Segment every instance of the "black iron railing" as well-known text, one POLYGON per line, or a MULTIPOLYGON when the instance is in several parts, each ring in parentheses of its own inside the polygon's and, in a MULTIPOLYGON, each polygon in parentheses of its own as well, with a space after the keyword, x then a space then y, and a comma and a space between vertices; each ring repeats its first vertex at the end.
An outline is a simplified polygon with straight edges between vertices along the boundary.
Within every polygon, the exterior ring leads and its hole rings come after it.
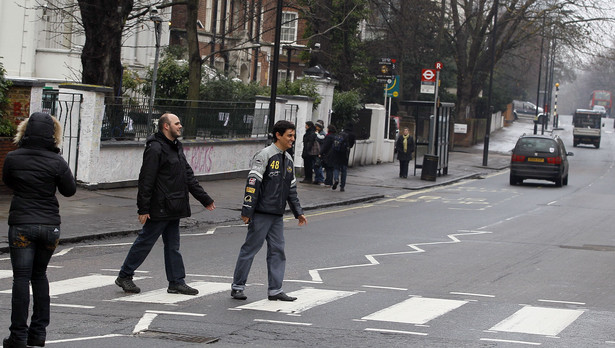
POLYGON ((143 100, 137 103, 124 101, 117 102, 117 98, 114 102, 105 104, 105 113, 101 130, 101 140, 139 140, 145 138, 157 130, 157 122, 162 114, 169 112, 177 115, 182 122, 184 137, 199 138, 239 138, 259 136, 266 136, 268 126, 265 121, 265 117, 268 113, 268 105, 260 102, 229 102, 201 101, 191 102, 180 100, 169 100, 157 99, 150 114, 147 100, 143 100))

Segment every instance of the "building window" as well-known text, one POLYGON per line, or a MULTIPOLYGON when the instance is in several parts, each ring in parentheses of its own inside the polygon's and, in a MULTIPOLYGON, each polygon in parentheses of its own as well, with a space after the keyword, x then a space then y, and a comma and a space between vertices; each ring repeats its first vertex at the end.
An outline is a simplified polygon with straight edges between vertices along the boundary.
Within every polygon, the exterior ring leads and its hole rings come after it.
MULTIPOLYGON (((40 34, 39 32, 40 46, 41 48, 54 49, 71 49, 74 44, 72 40, 73 38, 73 16, 65 11, 57 0, 50 0, 48 3, 48 9, 43 10, 41 18, 44 24, 44 28, 40 34)), ((68 2, 69 6, 72 3, 68 2)))
POLYGON ((282 18, 281 33, 281 42, 289 42, 293 43, 296 42, 297 36, 297 20, 298 14, 295 12, 283 12, 282 18))
MULTIPOLYGON (((287 75, 287 70, 285 69, 283 70, 278 70, 278 84, 283 83, 286 81, 287 75)), ((292 82, 294 79, 294 71, 292 70, 289 71, 290 75, 289 78, 289 82, 292 82)))

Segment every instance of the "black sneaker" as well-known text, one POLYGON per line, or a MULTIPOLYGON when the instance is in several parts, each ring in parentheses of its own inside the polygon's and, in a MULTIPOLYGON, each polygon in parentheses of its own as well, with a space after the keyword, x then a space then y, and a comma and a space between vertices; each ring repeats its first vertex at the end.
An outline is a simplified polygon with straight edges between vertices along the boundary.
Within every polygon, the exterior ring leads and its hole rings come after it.
POLYGON ((248 297, 244 294, 243 290, 232 290, 231 292, 231 296, 233 299, 240 300, 246 300, 247 298, 248 297))
POLYGON ((340 187, 340 192, 345 192, 345 188, 344 187, 340 187))
POLYGON ((13 336, 9 336, 5 338, 4 337, 2 347, 9 348, 25 348, 27 347, 25 342, 14 341, 13 336))
POLYGON ((296 297, 292 297, 287 295, 283 292, 277 294, 272 296, 268 296, 268 300, 273 301, 294 301, 298 298, 296 297))
POLYGON ((339 183, 337 180, 336 183, 335 181, 332 187, 332 190, 336 190, 339 183))
POLYGON ((170 284, 167 290, 168 293, 190 295, 196 295, 200 292, 198 290, 191 287, 186 284, 170 284))
POLYGON ((124 292, 131 293, 138 293, 141 291, 139 287, 133 282, 132 278, 119 277, 115 280, 115 284, 122 288, 124 292))
POLYGON ((45 347, 45 339, 37 336, 34 336, 28 335, 27 342, 27 346, 45 347))

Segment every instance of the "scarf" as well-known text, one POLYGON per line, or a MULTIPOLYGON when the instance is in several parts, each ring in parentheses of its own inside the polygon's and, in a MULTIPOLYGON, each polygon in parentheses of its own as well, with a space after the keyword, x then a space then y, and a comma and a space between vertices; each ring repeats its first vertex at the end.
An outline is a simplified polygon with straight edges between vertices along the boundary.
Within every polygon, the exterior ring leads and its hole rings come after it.
POLYGON ((408 149, 407 144, 408 146, 408 141, 409 135, 403 135, 403 151, 404 153, 408 152, 407 149, 408 149))

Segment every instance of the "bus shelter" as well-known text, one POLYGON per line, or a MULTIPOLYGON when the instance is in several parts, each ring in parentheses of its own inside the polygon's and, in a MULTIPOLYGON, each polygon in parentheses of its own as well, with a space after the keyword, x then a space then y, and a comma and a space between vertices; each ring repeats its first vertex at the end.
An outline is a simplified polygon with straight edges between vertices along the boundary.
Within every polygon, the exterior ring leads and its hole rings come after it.
POLYGON ((400 101, 400 107, 405 113, 408 123, 414 123, 415 154, 414 159, 414 174, 416 177, 417 169, 421 169, 421 178, 428 180, 435 181, 435 176, 448 175, 449 148, 451 129, 451 121, 454 116, 454 103, 441 103, 437 109, 434 117, 434 102, 428 101, 400 101))

